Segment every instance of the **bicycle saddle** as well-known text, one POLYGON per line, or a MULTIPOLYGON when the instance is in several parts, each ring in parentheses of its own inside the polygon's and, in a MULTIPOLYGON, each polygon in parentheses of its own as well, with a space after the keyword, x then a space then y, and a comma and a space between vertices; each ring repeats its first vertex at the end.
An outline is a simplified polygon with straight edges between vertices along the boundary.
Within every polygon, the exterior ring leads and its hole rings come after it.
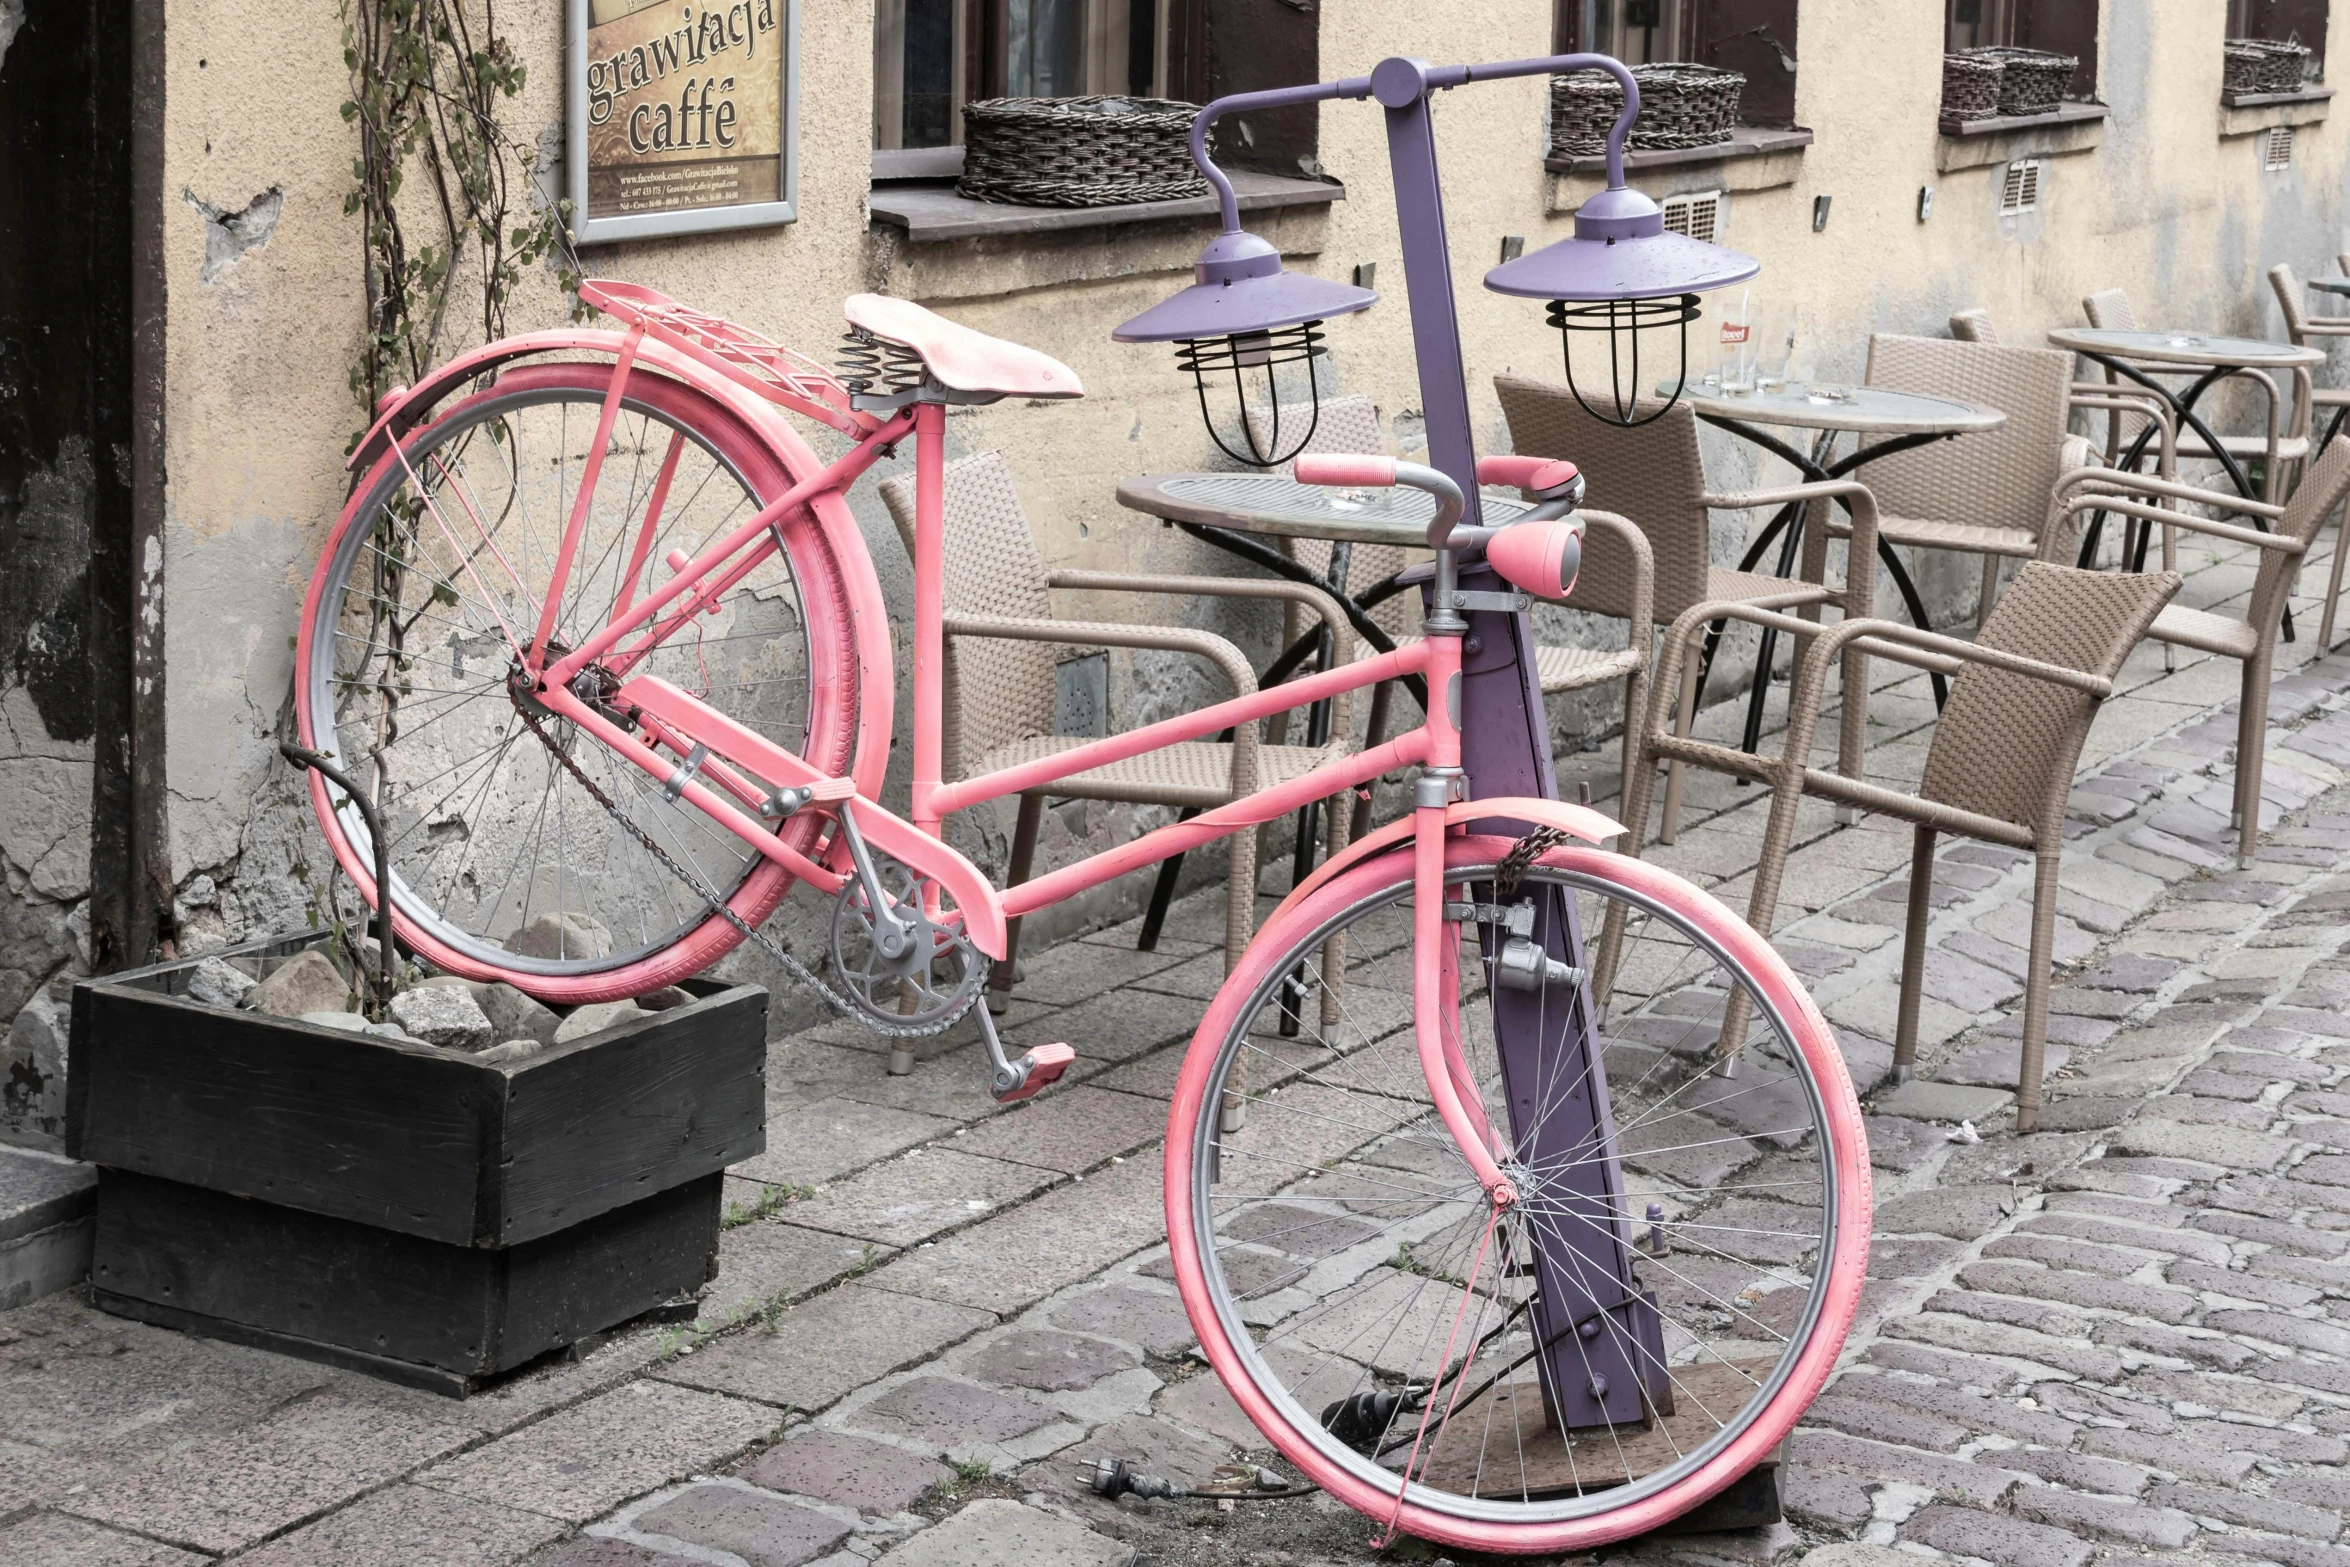
POLYGON ((1074 398, 1084 395, 1075 372, 1041 352, 978 332, 948 320, 912 302, 878 294, 862 293, 850 296, 843 307, 848 321, 879 339, 910 349, 921 357, 933 378, 952 390, 1040 398, 1074 398))

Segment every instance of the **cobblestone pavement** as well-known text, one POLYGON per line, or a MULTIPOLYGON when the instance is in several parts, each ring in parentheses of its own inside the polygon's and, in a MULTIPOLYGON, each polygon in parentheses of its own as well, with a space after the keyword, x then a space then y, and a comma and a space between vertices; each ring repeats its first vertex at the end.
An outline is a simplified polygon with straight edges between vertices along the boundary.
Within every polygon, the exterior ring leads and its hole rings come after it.
MULTIPOLYGON (((0 1562, 12 1567, 178 1566, 225 1556, 270 1567, 675 1567, 675 1563, 1314 1567, 1373 1559, 1367 1523, 1329 1502, 1104 1504, 1083 1491, 1074 1460, 1105 1454, 1192 1479, 1259 1439, 1199 1364, 1165 1269, 1156 1145, 1181 1049, 1221 974, 1219 900, 1181 905, 1159 952, 1138 954, 1126 928, 1034 956, 1007 1022, 1015 1039, 1069 1038, 1081 1054, 1071 1081, 1021 1110, 995 1107, 966 1034, 930 1043, 914 1076, 887 1078, 876 1039, 828 1027, 771 1052, 768 1151, 735 1172, 720 1274, 693 1329, 644 1330, 461 1403, 97 1314, 70 1292, 0 1315, 0 1562)), ((2350 1566, 2350 1011, 2350 656, 2294 665, 2275 685, 2261 858, 2234 870, 2226 823, 2235 665, 2144 650, 2095 726, 2072 803, 2045 1129, 2025 1139, 2008 1132, 2030 869, 2018 855, 1957 842, 1942 857, 1917 1081, 1888 1081, 1907 828, 1807 812, 1777 936, 1815 988, 1867 1098, 1879 1193, 1870 1282, 1843 1367, 1789 1445, 1784 1523, 1762 1531, 1627 1543, 1607 1561, 1892 1567, 1943 1559, 2028 1567, 2245 1561, 2350 1566)), ((1763 806, 1754 791, 1695 775, 1680 842, 1656 856, 1742 906, 1763 806)), ((1872 694, 1871 776, 1915 782, 1934 710, 1916 681, 1872 694)), ((2226 605, 2251 577, 2233 558, 2196 555, 2185 603, 2226 605)), ((1414 1543, 1377 1559, 1434 1560, 1414 1543)))

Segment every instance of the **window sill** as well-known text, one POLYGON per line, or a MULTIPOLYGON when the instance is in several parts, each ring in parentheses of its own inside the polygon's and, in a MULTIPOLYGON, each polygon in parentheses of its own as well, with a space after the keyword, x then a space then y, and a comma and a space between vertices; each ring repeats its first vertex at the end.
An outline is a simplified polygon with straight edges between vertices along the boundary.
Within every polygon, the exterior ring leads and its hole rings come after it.
POLYGON ((2102 143, 2110 109, 2102 103, 2064 102, 2048 113, 2028 116, 2002 116, 1967 122, 1942 122, 1935 161, 1940 173, 2007 163, 2025 157, 2052 157, 2092 151, 2102 143))
MULTIPOLYGON (((1219 207, 1213 194, 1176 200, 1081 208, 1030 207, 980 201, 960 195, 951 184, 890 184, 875 186, 868 199, 873 222, 901 230, 912 244, 1114 228, 1138 223, 1215 216, 1219 207)), ((1230 175, 1242 213, 1302 206, 1324 207, 1345 197, 1342 184, 1236 171, 1230 175)))
MULTIPOLYGON (((1800 172, 1804 151, 1814 140, 1814 132, 1805 128, 1768 128, 1742 126, 1734 129, 1729 142, 1694 148, 1627 151, 1624 168, 1648 194, 1658 197, 1710 190, 1744 193, 1792 185, 1800 172)), ((1603 155, 1545 158, 1544 166, 1551 176, 1548 211, 1553 214, 1570 213, 1604 187, 1606 163, 1603 155)))
POLYGON ((2326 119, 2334 89, 2319 86, 2292 93, 2222 95, 2219 136, 2225 138, 2254 134, 2276 127, 2319 123, 2326 119))
MULTIPOLYGON (((876 184, 869 196, 868 274, 882 291, 905 298, 930 301, 974 299, 1081 282, 1190 271, 1202 245, 1216 232, 1218 207, 1213 196, 1092 208, 1041 208, 982 202, 959 196, 950 184, 876 184)), ((1346 197, 1340 184, 1236 171, 1231 177, 1246 224, 1286 257, 1312 257, 1322 252, 1329 205, 1346 197)))

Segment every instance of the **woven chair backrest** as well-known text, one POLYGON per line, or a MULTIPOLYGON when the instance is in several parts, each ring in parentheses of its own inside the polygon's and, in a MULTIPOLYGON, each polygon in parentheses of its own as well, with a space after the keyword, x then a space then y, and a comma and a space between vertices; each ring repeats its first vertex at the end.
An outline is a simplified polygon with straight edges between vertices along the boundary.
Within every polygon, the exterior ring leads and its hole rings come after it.
POLYGON ((1935 442, 1870 463, 1864 477, 1883 512, 1898 517, 2039 531, 2046 523, 2060 470, 2070 401, 2072 355, 2056 350, 1876 333, 1870 341, 1867 385, 1994 407, 2008 416, 2000 428, 1935 442))
MULTIPOLYGON (((2043 849, 2056 845, 2079 753, 2098 703, 2088 694, 2031 677, 1968 662, 1951 682, 1950 695, 1929 743, 1920 797, 2034 830, 2043 849)), ((1994 605, 1978 634, 1979 645, 2112 679, 2180 583, 2177 573, 2108 574, 2035 561, 2026 563, 1994 605)))
POLYGON ((2268 270, 2267 276, 2280 305, 2289 339, 2297 346, 2306 346, 2307 318, 2303 305, 2303 286, 2289 263, 2280 263, 2268 270))
MULTIPOLYGON (((1494 379, 1515 454, 1574 461, 1584 474, 1587 505, 1627 517, 1646 535, 1654 558, 1654 614, 1659 625, 1706 598, 1711 546, 1709 515, 1703 505, 1705 483, 1694 414, 1688 402, 1679 402, 1651 421, 1628 429, 1585 412, 1567 386, 1504 373, 1494 379)), ((1635 565, 1629 553, 1610 533, 1596 532, 1586 536, 1580 577, 1565 606, 1626 619, 1633 611, 1635 565)), ((1633 412, 1636 419, 1657 413, 1657 402, 1644 399, 1633 412)))
MULTIPOLYGON (((944 470, 943 608, 950 615, 1050 618, 1052 610, 1046 569, 1021 506, 1011 472, 1001 453, 990 450, 949 463, 944 470)), ((1006 743, 1054 732, 1056 643, 948 637, 945 655, 943 770, 949 780, 962 776, 965 764, 1006 743)), ((878 486, 911 559, 914 550, 915 498, 913 474, 902 474, 878 486)))
POLYGON ((2090 324, 2093 328, 2128 331, 2138 329, 2138 322, 2127 293, 2119 288, 2097 292, 2083 298, 2082 306, 2090 324))
MULTIPOLYGON (((2337 435, 2319 454, 2286 503, 2284 516, 2274 524, 2277 535, 2309 546, 2326 520, 2350 497, 2350 435, 2337 435)), ((2299 557, 2262 549, 2246 619, 2264 637, 2274 636, 2300 563, 2299 557)))
POLYGON ((1974 307, 1951 314, 1948 322, 1952 338, 1959 341, 1978 343, 1997 343, 1999 338, 1988 310, 1982 307, 1974 307))
MULTIPOLYGON (((1244 415, 1261 450, 1276 450, 1296 440, 1295 432, 1312 420, 1312 433, 1300 450, 1301 455, 1344 454, 1385 455, 1388 449, 1375 404, 1367 395, 1355 394, 1322 400, 1317 416, 1312 402, 1280 403, 1277 420, 1273 404, 1249 404, 1244 415)), ((1410 554, 1401 547, 1358 543, 1350 551, 1345 587, 1358 595, 1410 565, 1410 554)), ((1408 589, 1374 606, 1371 617, 1394 637, 1416 633, 1423 616, 1419 594, 1408 589)), ((1284 539, 1291 557, 1317 573, 1328 575, 1334 546, 1328 540, 1284 539)))

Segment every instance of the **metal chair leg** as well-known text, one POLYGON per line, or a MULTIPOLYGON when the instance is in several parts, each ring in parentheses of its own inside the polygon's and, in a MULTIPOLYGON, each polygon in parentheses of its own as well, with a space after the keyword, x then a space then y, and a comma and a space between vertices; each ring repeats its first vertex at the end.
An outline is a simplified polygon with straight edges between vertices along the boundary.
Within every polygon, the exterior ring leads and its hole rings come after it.
POLYGON ((2031 940, 2017 1090, 2017 1133, 2036 1131, 2042 1102, 2048 1010, 2048 996, 2059 880, 2060 849, 2044 848, 2037 855, 2031 940))
POLYGON ((1894 1068, 1897 1081, 1908 1081, 1914 1066, 1926 946, 1931 914, 1931 888, 1937 833, 1931 826, 1920 825, 1915 828, 1894 1054, 1894 1068))
MULTIPOLYGON (((1024 794, 1021 798, 1011 849, 1007 886, 1015 886, 1029 879, 1045 800, 1040 794, 1024 794)), ((1016 917, 1006 922, 1007 954, 992 966, 986 1003, 990 1010, 1000 1015, 1006 1010, 1016 979, 1022 921, 1016 917)))

